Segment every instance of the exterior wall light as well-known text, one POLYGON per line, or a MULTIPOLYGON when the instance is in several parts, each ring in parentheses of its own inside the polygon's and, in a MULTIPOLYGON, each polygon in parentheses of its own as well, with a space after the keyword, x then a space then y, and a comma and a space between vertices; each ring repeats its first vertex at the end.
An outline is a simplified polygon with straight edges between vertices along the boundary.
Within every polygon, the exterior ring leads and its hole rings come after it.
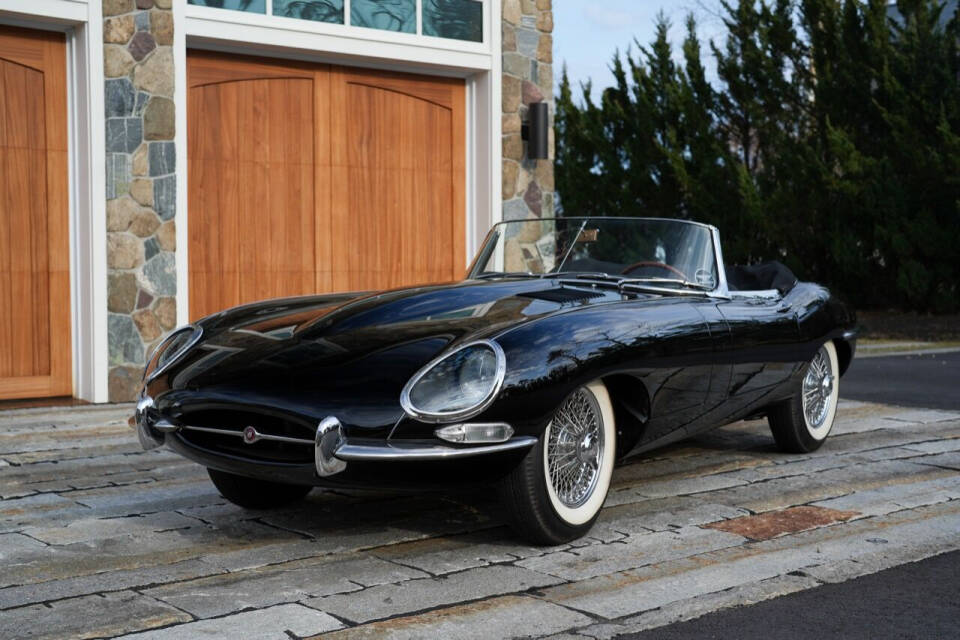
POLYGON ((545 159, 549 157, 548 149, 549 123, 549 117, 548 104, 543 101, 529 104, 527 123, 522 125, 521 136, 527 143, 527 158, 532 160, 545 159))

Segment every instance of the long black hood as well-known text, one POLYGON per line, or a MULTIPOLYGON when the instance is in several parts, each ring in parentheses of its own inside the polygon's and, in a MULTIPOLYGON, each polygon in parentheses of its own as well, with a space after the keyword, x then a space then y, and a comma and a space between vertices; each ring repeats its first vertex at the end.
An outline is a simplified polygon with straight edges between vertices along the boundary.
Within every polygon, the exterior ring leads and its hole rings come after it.
POLYGON ((204 333, 201 342, 149 390, 154 395, 166 392, 169 401, 203 398, 208 403, 241 401, 252 406, 275 407, 307 417, 339 416, 344 423, 362 427, 382 426, 400 417, 399 394, 404 384, 418 369, 452 344, 488 337, 520 324, 568 309, 621 299, 618 293, 562 287, 550 280, 517 279, 493 281, 469 281, 453 284, 404 289, 372 294, 345 294, 273 300, 230 309, 198 321, 204 333))

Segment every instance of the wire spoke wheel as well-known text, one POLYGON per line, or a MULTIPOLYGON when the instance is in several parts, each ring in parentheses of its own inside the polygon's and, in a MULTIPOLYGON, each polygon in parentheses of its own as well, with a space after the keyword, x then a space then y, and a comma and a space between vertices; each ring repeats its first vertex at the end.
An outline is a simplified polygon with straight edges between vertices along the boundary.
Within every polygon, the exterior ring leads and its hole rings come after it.
POLYGON ((835 420, 839 398, 840 366, 836 344, 828 339, 815 353, 802 372, 793 396, 770 407, 768 419, 772 433, 782 451, 793 453, 806 453, 814 451, 820 447, 829 435, 835 420))
POLYGON ((604 453, 605 439, 601 411, 594 395, 583 389, 578 389, 561 405, 550 425, 547 446, 547 457, 549 478, 558 500, 567 507, 576 508, 587 502, 595 490, 604 453))
POLYGON ((830 359, 825 348, 821 347, 810 363, 802 385, 802 409, 809 428, 814 432, 823 426, 831 407, 833 401, 835 378, 830 359))
POLYGON ((573 391, 560 402, 537 443, 501 483, 499 493, 506 509, 506 516, 517 531, 536 544, 554 545, 568 542, 585 534, 598 517, 607 497, 616 457, 617 437, 613 405, 603 381, 594 380, 573 391))

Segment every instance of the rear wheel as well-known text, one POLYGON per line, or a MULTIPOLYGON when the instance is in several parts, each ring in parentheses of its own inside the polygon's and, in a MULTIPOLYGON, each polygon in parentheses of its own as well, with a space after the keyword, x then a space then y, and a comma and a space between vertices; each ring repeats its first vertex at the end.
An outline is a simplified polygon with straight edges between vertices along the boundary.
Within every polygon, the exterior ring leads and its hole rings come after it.
POLYGON ((252 509, 265 509, 283 506, 302 499, 311 491, 312 486, 299 485, 280 483, 246 477, 208 468, 208 473, 213 483, 224 498, 239 506, 252 509))
POLYGON ((607 495, 615 459, 616 439, 612 406, 603 382, 597 381, 577 389, 564 400, 538 442, 501 485, 501 497, 512 525, 522 536, 537 544, 554 545, 570 541, 583 535, 593 526, 607 495))
POLYGON ((767 416, 774 438, 782 451, 794 453, 802 453, 814 451, 822 445, 832 428, 836 412, 839 388, 839 368, 836 348, 831 340, 821 347, 807 366, 807 370, 794 396, 789 400, 773 408, 767 416))

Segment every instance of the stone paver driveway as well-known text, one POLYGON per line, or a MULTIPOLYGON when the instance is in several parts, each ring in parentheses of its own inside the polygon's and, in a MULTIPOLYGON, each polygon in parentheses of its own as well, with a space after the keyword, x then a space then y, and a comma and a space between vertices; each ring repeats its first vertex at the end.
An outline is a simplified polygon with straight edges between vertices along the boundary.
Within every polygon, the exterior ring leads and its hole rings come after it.
POLYGON ((283 639, 329 633, 331 637, 482 638, 552 635, 600 638, 693 617, 709 611, 845 579, 956 548, 960 540, 960 414, 844 402, 831 438, 821 451, 809 456, 776 454, 764 421, 739 423, 678 446, 648 454, 619 469, 603 514, 589 538, 558 548, 532 548, 516 541, 496 519, 495 504, 483 495, 444 497, 314 491, 306 502, 294 508, 264 512, 244 511, 219 497, 201 468, 166 451, 141 452, 126 421, 130 407, 92 407, 0 413, 0 638, 55 637, 104 637, 187 638, 217 636, 283 639))

